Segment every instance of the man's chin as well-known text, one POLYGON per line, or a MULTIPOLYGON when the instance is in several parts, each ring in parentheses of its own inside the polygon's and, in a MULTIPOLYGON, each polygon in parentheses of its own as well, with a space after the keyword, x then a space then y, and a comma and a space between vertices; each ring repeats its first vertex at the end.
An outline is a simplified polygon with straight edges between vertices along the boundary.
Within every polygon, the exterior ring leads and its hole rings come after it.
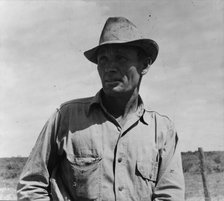
POLYGON ((128 92, 123 91, 125 90, 113 88, 111 89, 104 89, 103 87, 103 90, 106 96, 109 96, 118 97, 126 94, 128 92))

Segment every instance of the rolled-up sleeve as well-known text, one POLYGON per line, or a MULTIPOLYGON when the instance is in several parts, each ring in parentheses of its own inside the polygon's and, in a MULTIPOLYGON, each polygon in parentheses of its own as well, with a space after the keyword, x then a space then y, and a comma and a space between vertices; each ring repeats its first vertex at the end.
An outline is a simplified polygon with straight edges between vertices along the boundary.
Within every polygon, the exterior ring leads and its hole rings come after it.
POLYGON ((178 138, 177 134, 173 126, 173 124, 171 124, 168 129, 166 134, 162 137, 162 145, 160 151, 160 165, 157 182, 153 196, 153 200, 156 201, 184 201, 185 186, 182 165, 181 156, 179 147, 178 138))
POLYGON ((49 189, 49 179, 52 170, 56 162, 57 158, 57 147, 55 141, 58 128, 58 124, 60 116, 58 109, 50 118, 46 123, 41 132, 34 147, 20 176, 19 181, 17 187, 17 200, 50 200, 49 189))

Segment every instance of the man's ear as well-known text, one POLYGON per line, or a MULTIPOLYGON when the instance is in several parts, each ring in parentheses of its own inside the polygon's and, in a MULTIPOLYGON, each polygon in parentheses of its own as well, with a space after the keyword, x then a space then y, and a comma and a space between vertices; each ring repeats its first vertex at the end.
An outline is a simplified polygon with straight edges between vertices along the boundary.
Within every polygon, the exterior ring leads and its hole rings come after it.
POLYGON ((148 57, 144 59, 143 64, 143 68, 141 74, 144 75, 147 73, 151 65, 151 61, 152 61, 150 57, 148 57))

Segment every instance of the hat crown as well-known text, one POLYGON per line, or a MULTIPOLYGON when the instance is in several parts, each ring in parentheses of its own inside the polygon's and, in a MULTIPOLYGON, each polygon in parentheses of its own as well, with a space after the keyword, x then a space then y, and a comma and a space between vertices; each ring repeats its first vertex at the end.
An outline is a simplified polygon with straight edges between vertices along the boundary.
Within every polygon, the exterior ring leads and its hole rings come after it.
POLYGON ((107 20, 102 31, 99 42, 99 45, 106 43, 115 41, 118 42, 126 42, 141 39, 142 37, 142 36, 135 25, 127 19, 123 17, 111 17, 107 19, 107 20))
POLYGON ((151 58, 151 64, 154 62, 158 54, 159 47, 155 41, 148 38, 143 38, 142 35, 134 24, 127 19, 123 17, 109 17, 106 22, 101 33, 100 39, 99 41, 99 45, 89 50, 84 52, 84 54, 88 60, 96 64, 97 64, 97 55, 98 51, 102 46, 107 45, 119 44, 132 46, 140 48, 145 52, 147 56, 151 58))

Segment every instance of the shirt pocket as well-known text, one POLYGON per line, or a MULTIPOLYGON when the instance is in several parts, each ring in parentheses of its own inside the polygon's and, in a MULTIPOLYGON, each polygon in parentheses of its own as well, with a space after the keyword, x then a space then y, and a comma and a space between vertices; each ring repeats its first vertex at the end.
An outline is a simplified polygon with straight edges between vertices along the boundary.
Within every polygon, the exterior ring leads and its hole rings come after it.
POLYGON ((145 180, 152 181, 150 182, 156 183, 158 171, 158 162, 153 160, 149 161, 150 160, 140 160, 138 161, 137 162, 137 170, 142 178, 145 180))
POLYGON ((73 186, 75 190, 76 194, 77 197, 86 198, 92 200, 97 199, 99 196, 100 190, 100 186, 101 166, 101 162, 102 158, 97 155, 93 156, 83 157, 79 157, 77 158, 71 155, 67 157, 69 161, 72 169, 73 177, 73 186))

